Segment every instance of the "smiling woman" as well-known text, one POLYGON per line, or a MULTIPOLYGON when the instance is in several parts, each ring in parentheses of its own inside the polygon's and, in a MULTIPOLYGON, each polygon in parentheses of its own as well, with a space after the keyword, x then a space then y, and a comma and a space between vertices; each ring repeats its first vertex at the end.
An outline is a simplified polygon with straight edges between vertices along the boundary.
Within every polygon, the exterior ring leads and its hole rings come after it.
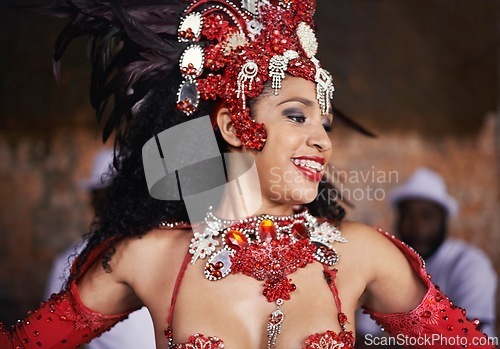
MULTIPOLYGON (((266 146, 260 151, 253 153, 261 185, 264 212, 270 207, 288 206, 277 211, 283 214, 290 213, 290 205, 310 202, 316 197, 318 184, 323 174, 323 166, 332 156, 332 147, 330 139, 325 127, 330 127, 332 120, 332 114, 322 114, 316 95, 316 88, 315 83, 298 77, 288 76, 284 79, 279 95, 270 94, 263 98, 259 98, 252 108, 252 114, 255 121, 265 125, 267 137, 266 146), (295 200, 285 193, 295 192, 299 195, 295 200)), ((231 134, 231 122, 228 109, 219 111, 218 125, 225 140, 233 147, 240 147, 242 142, 231 134)))
POLYGON ((311 202, 317 196, 319 183, 333 150, 327 131, 331 124, 332 79, 316 58, 317 45, 312 17, 316 7, 313 0, 260 1, 192 0, 187 1, 100 1, 59 2, 39 7, 37 11, 71 19, 55 46, 55 73, 59 74, 57 63, 72 37, 90 33, 93 62, 92 101, 100 120, 109 114, 104 127, 104 139, 116 131, 115 177, 107 190, 105 210, 98 211, 85 248, 75 261, 65 289, 28 316, 26 320, 11 330, 0 329, 0 348, 72 348, 91 340, 137 309, 146 305, 153 319, 157 348, 195 349, 218 348, 290 348, 325 349, 354 347, 354 310, 363 305, 391 334, 417 338, 438 334, 445 338, 458 336, 471 341, 485 336, 430 282, 419 256, 399 240, 359 223, 323 219, 293 208, 311 202), (195 219, 194 202, 207 210, 203 217, 195 219), (212 126, 226 154, 220 156, 212 126), (115 99, 112 108, 105 109, 109 98, 115 99))

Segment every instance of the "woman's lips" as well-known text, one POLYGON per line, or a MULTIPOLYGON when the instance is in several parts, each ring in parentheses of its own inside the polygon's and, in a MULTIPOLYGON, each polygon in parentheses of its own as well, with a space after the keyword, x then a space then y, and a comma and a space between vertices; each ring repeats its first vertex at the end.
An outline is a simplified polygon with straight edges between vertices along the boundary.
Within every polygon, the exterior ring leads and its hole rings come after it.
POLYGON ((292 158, 291 160, 294 166, 308 179, 314 182, 319 182, 322 178, 323 170, 322 172, 324 162, 324 158, 316 157, 298 157, 296 158, 292 158))

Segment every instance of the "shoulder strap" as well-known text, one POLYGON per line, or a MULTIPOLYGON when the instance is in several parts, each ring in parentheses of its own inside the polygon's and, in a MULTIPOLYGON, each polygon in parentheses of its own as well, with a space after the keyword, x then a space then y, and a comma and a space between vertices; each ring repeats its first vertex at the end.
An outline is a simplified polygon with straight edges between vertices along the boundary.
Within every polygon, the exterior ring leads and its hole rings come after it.
POLYGON ((172 295, 171 300, 167 322, 168 327, 170 328, 171 326, 172 319, 176 301, 180 286, 188 264, 190 260, 190 256, 189 252, 187 252, 180 269, 177 276, 172 295))
POLYGON ((323 273, 333 295, 336 305, 338 313, 338 319, 341 327, 344 332, 346 329, 347 317, 342 311, 340 298, 338 294, 338 290, 335 283, 335 279, 338 269, 329 269, 327 265, 323 265, 324 269, 323 273))

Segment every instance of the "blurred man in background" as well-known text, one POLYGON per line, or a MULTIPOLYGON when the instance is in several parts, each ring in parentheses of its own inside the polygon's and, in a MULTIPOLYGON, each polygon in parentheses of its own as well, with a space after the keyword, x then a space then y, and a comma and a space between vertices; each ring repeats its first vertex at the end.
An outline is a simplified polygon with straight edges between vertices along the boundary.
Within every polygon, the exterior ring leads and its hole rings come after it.
MULTIPOLYGON (((476 318, 480 319, 482 331, 491 337, 495 335, 495 298, 497 283, 497 277, 490 260, 484 252, 476 247, 463 241, 448 237, 448 222, 450 218, 458 214, 458 205, 455 199, 448 194, 445 182, 441 176, 435 172, 423 167, 416 170, 406 183, 395 189, 389 197, 391 204, 396 208, 396 230, 399 238, 413 248, 425 259, 427 272, 431 275, 433 281, 456 305, 467 309, 467 317, 471 319, 476 318)), ((367 334, 380 335, 380 329, 368 316, 359 312, 357 316, 356 326, 362 341, 362 336, 367 334)))
MULTIPOLYGON (((114 326, 109 332, 105 332, 102 336, 95 339, 87 345, 88 349, 155 349, 155 340, 152 321, 149 312, 145 307, 129 315, 128 319, 114 326)), ((95 154, 91 177, 83 180, 79 183, 80 188, 89 192, 91 204, 94 211, 104 202, 103 197, 106 188, 112 181, 112 171, 113 151, 110 149, 105 149, 95 154)), ((46 298, 48 299, 52 293, 58 293, 63 286, 64 282, 68 276, 71 263, 76 255, 82 250, 85 245, 84 241, 78 241, 56 258, 53 264, 47 285, 46 298)))

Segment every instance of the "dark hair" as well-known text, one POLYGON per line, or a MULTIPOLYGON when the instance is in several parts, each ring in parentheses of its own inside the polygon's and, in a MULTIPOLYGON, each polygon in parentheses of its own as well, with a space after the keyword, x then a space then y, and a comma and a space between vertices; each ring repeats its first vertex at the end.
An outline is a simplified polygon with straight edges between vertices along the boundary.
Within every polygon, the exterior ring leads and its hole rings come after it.
MULTIPOLYGON (((119 142, 115 146, 115 162, 116 172, 110 186, 106 188, 104 198, 105 202, 99 207, 89 233, 85 235, 87 242, 86 246, 78 257, 71 274, 68 283, 79 277, 82 272, 82 268, 88 259, 91 252, 98 246, 102 248, 103 244, 107 243, 108 252, 104 254, 102 261, 104 268, 109 271, 109 261, 114 251, 114 243, 126 237, 140 237, 152 229, 159 226, 162 221, 190 221, 183 201, 170 201, 158 200, 151 197, 148 190, 142 160, 142 147, 151 137, 169 128, 189 120, 210 114, 217 107, 218 101, 200 101, 199 109, 189 117, 176 108, 177 94, 182 78, 178 71, 174 70, 169 77, 153 88, 142 104, 139 111, 122 134, 119 142)), ((343 209, 335 204, 328 208, 333 202, 317 199, 310 207, 311 213, 335 220, 342 220, 344 213, 343 209)), ((221 153, 229 151, 228 146, 216 128, 215 133, 221 153)), ((250 110, 260 98, 267 94, 263 93, 249 102, 250 110)))
POLYGON ((315 199, 310 203, 306 205, 307 208, 312 215, 334 221, 339 223, 344 218, 346 213, 344 208, 338 203, 339 193, 337 188, 324 177, 319 184, 318 189, 318 193, 315 199))
POLYGON ((145 99, 136 115, 131 121, 122 135, 119 143, 115 145, 115 161, 116 173, 103 198, 105 201, 96 215, 89 232, 84 236, 88 243, 77 259, 69 281, 78 277, 92 250, 107 241, 111 248, 115 242, 125 237, 136 236, 142 236, 165 220, 182 221, 190 222, 183 201, 167 201, 154 199, 149 195, 142 160, 142 147, 151 137, 169 128, 189 120, 209 114, 215 106, 216 101, 200 101, 199 109, 192 115, 188 117, 176 108, 177 92, 182 80, 180 73, 175 69, 169 77, 154 87, 145 99))

